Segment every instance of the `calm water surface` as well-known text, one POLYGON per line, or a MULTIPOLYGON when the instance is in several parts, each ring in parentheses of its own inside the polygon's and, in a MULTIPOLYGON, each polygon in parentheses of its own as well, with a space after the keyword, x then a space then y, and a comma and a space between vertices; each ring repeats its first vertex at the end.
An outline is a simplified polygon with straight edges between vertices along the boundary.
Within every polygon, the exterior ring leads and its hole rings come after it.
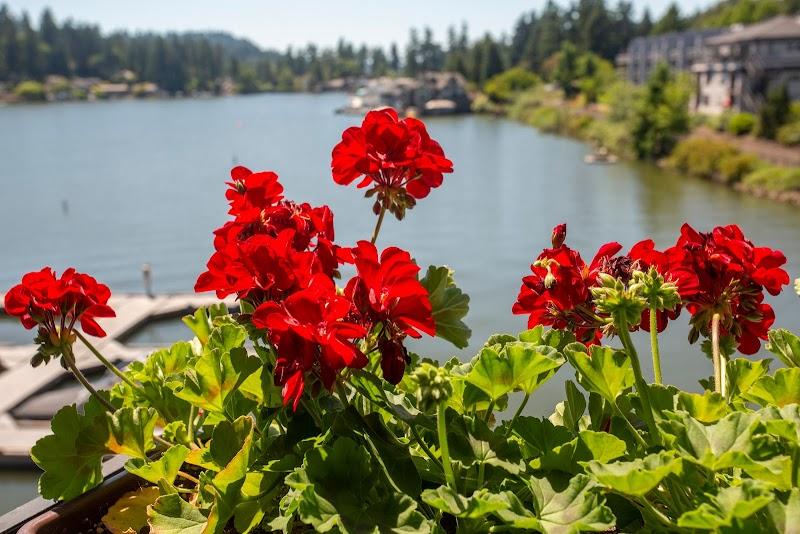
MULTIPOLYGON (((25 272, 50 265, 60 270, 70 265, 93 274, 117 291, 141 291, 141 263, 151 263, 157 292, 190 291, 211 250, 211 231, 225 221, 224 181, 232 164, 279 172, 289 198, 331 205, 336 215, 337 240, 344 244, 369 237, 374 221, 370 202, 354 189, 334 185, 329 175, 330 151, 345 128, 357 122, 357 118, 332 114, 344 99, 341 95, 258 95, 205 100, 86 103, 0 108, 0 287, 7 288, 25 272)), ((600 244, 615 239, 627 247, 648 235, 661 246, 673 243, 684 220, 703 230, 719 224, 739 223, 754 242, 784 249, 793 279, 800 270, 800 209, 748 197, 713 184, 668 174, 646 165, 586 166, 582 160, 588 149, 583 143, 543 134, 510 121, 476 116, 427 120, 431 132, 455 164, 455 171, 401 223, 387 219, 379 241, 409 249, 422 265, 447 264, 455 269, 458 283, 472 298, 468 321, 473 330, 472 346, 459 353, 440 340, 418 344, 413 349, 438 358, 471 357, 491 332, 524 330, 525 318, 511 315, 510 307, 533 258, 548 244, 551 228, 564 220, 569 224, 568 242, 589 259, 600 244)), ((697 378, 710 374, 710 365, 695 346, 687 349, 685 320, 672 329, 662 348, 665 381, 690 389, 698 389, 697 378)), ((33 475, 0 476, 0 512, 34 494, 33 475)), ((566 367, 529 403, 530 414, 548 415, 561 396, 563 381, 573 375, 566 367)), ((777 326, 800 329, 800 300, 790 291, 770 300, 777 310, 777 326)), ((3 324, 0 336, 16 336, 3 324)), ((644 349, 647 339, 636 338, 644 349)))

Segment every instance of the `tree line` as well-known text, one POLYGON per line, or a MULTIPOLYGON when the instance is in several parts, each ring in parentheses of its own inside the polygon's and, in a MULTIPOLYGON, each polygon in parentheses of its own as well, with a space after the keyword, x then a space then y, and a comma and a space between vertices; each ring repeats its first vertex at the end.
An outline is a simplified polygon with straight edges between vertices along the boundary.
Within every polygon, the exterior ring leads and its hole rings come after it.
POLYGON ((721 23, 745 22, 779 13, 797 11, 800 0, 726 0, 704 12, 690 16, 682 14, 675 3, 655 20, 647 7, 639 17, 634 16, 633 1, 621 0, 612 6, 605 0, 577 0, 564 7, 550 0, 541 11, 530 11, 519 18, 508 35, 497 37, 487 34, 473 38, 466 24, 449 28, 444 42, 438 42, 430 28, 412 29, 403 49, 396 42, 384 48, 357 45, 342 39, 334 46, 322 48, 312 44, 279 52, 259 50, 253 43, 224 34, 101 32, 99 26, 67 20, 59 24, 49 9, 44 9, 35 25, 26 12, 15 16, 7 5, 0 6, 0 81, 15 83, 25 80, 44 80, 49 74, 71 77, 94 77, 112 81, 125 71, 132 71, 138 80, 153 82, 169 93, 200 91, 218 91, 224 78, 232 79, 242 92, 315 89, 331 79, 392 74, 415 76, 421 72, 446 70, 460 72, 466 79, 479 85, 509 67, 520 66, 536 71, 545 69, 567 42, 580 52, 590 52, 610 61, 635 37, 681 30, 695 26, 721 23))

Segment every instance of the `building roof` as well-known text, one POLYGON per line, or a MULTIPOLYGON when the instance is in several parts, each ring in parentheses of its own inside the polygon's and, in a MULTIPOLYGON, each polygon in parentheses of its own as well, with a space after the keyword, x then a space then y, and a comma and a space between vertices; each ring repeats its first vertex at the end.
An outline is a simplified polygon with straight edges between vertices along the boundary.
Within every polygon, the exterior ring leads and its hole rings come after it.
POLYGON ((732 28, 730 32, 708 39, 707 43, 711 45, 721 45, 760 40, 772 40, 800 38, 800 17, 796 16, 778 16, 759 23, 736 28, 732 28))

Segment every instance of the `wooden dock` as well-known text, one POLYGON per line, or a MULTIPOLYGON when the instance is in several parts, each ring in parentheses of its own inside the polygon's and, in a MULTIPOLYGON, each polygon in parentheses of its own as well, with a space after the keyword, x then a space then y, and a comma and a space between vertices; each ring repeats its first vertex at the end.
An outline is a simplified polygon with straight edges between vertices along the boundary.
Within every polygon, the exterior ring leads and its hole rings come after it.
MULTIPOLYGON (((29 363, 36 350, 35 344, 21 345, 7 344, 0 338, 0 364, 3 370, 0 374, 0 464, 21 464, 30 463, 29 454, 32 445, 41 437, 49 433, 49 421, 18 420, 11 414, 14 408, 69 376, 57 361, 34 368, 29 363)), ((155 319, 190 313, 197 308, 220 302, 214 295, 180 294, 162 295, 151 297, 141 294, 120 294, 111 297, 109 304, 116 312, 117 318, 99 319, 100 324, 108 334, 105 338, 91 338, 92 343, 111 361, 128 362, 146 357, 151 351, 162 347, 141 345, 127 346, 123 343, 127 336, 145 326, 155 319)), ((76 363, 81 370, 97 367, 98 362, 79 341, 75 346, 76 363)), ((186 339, 190 339, 192 333, 186 328, 186 339)), ((32 342, 36 331, 30 330, 30 337, 32 342)), ((4 299, 0 292, 0 304, 4 299)))

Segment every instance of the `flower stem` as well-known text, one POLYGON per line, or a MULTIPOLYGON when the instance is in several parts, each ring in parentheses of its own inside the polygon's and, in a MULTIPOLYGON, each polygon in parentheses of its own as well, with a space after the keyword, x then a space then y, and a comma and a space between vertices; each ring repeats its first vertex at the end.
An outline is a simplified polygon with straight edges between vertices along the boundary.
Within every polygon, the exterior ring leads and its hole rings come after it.
POLYGON ((382 203, 380 212, 379 213, 376 225, 374 229, 371 241, 372 244, 375 244, 377 240, 385 215, 387 208, 385 203, 382 203))
POLYGON ((102 404, 109 413, 114 413, 117 409, 107 400, 101 396, 79 369, 75 363, 74 358, 70 350, 70 354, 64 354, 64 360, 68 368, 85 389, 87 389, 92 396, 102 404))
POLYGON ((629 431, 637 442, 643 449, 647 449, 647 442, 643 439, 641 435, 620 409, 616 403, 612 403, 612 408, 616 411, 619 416, 625 423, 629 431))
POLYGON ((449 487, 455 492, 458 492, 457 486, 450 459, 449 451, 449 447, 447 439, 445 414, 446 408, 446 401, 439 403, 437 410, 437 428, 441 455, 441 459, 444 470, 445 478, 449 487))
POLYGON ((187 480, 196 484, 199 484, 200 482, 197 478, 189 474, 182 471, 177 471, 177 475, 187 480))
POLYGON ((642 416, 647 426, 650 435, 651 441, 657 444, 660 443, 660 435, 656 426, 654 414, 648 388, 643 376, 640 363, 637 352, 629 334, 627 322, 624 317, 617 316, 614 321, 616 329, 624 348, 630 359, 635 381, 636 388, 639 395, 642 406, 642 416))
POLYGON ((509 421, 508 426, 505 433, 505 437, 507 437, 511 434, 514 424, 518 418, 528 402, 530 398, 530 394, 526 393, 523 399, 511 420, 509 421))
POLYGON ((135 390, 140 390, 140 388, 132 381, 111 362, 104 357, 77 329, 74 331, 78 338, 107 369, 128 385, 135 390))
POLYGON ((720 316, 719 312, 712 315, 711 331, 712 359, 714 370, 714 377, 715 391, 723 395, 725 390, 722 366, 722 362, 719 339, 720 316))
POLYGON ((660 356, 657 327, 658 326, 657 315, 657 308, 651 305, 649 316, 650 314, 650 336, 654 375, 654 380, 656 384, 662 384, 662 376, 660 356))
POLYGON ((413 424, 409 424, 409 427, 411 435, 416 442, 425 453, 431 461, 444 471, 444 468, 442 464, 433 454, 427 445, 425 444, 416 428, 413 424))

